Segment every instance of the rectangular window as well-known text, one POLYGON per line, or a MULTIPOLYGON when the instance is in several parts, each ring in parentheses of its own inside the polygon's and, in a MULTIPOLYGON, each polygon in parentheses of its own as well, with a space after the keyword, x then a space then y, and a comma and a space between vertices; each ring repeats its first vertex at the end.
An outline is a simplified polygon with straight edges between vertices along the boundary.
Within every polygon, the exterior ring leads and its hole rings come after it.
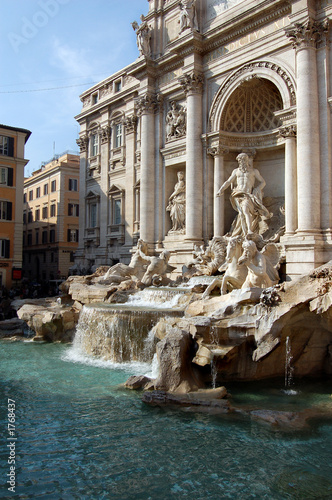
POLYGON ((36 190, 36 198, 39 198, 40 196, 40 187, 37 187, 36 190))
POLYGON ((32 201, 33 199, 33 190, 30 190, 29 193, 29 201, 32 201))
POLYGON ((122 124, 120 123, 121 124, 117 124, 115 128, 115 147, 117 148, 122 146, 122 124))
POLYGON ((24 203, 28 202, 27 201, 27 195, 28 194, 24 193, 23 200, 24 203))
POLYGON ((6 239, 0 239, 0 258, 9 258, 10 256, 10 240, 6 239))
POLYGON ((50 232, 50 243, 54 243, 55 241, 55 229, 51 229, 50 232))
POLYGON ((117 200, 113 200, 113 223, 114 225, 118 225, 121 224, 121 200, 119 199, 115 199, 117 200))
POLYGON ((68 229, 67 237, 67 241, 70 242, 78 242, 79 237, 79 233, 78 229, 68 229))
POLYGON ((40 209, 36 209, 35 212, 35 221, 39 221, 40 219, 40 209))
POLYGON ((27 240, 27 244, 28 246, 32 246, 32 233, 28 233, 27 240))
POLYGON ((44 184, 44 195, 47 195, 48 193, 48 184, 44 184))
POLYGON ((44 206, 42 210, 42 217, 43 219, 47 219, 48 217, 48 207, 46 206, 44 206))
POLYGON ((51 192, 55 192, 56 190, 56 180, 53 180, 51 183, 51 192))
POLYGON ((90 150, 91 156, 95 156, 98 154, 99 150, 99 138, 98 134, 93 134, 91 137, 91 152, 90 150))
POLYGON ((47 243, 48 239, 48 235, 47 230, 44 230, 42 233, 42 243, 45 244, 47 243))
POLYGON ((23 224, 26 224, 27 217, 26 216, 26 212, 24 212, 23 215, 23 224))
POLYGON ((77 193, 78 189, 78 180, 76 179, 69 179, 69 191, 76 191, 77 193))
POLYGON ((28 214, 28 223, 32 223, 33 221, 33 216, 32 211, 29 211, 28 214))
POLYGON ((90 227, 92 228, 97 227, 97 205, 95 204, 91 204, 90 207, 90 227))
POLYGON ((12 220, 12 202, 2 201, 0 201, 0 220, 12 220))
POLYGON ((56 215, 56 205, 54 204, 53 203, 50 207, 50 217, 55 217, 56 215))
POLYGON ((119 92, 120 91, 122 87, 122 83, 121 80, 119 80, 115 82, 115 92, 119 92))
POLYGON ((0 167, 0 185, 13 186, 13 168, 7 167, 0 167))
POLYGON ((14 154, 14 140, 12 137, 8 137, 0 135, 0 153, 1 155, 10 156, 12 157, 14 154))
POLYGON ((98 103, 98 93, 96 93, 92 95, 92 103, 93 105, 98 103))
POLYGON ((69 203, 68 206, 68 216, 79 216, 79 205, 77 204, 73 204, 69 203))

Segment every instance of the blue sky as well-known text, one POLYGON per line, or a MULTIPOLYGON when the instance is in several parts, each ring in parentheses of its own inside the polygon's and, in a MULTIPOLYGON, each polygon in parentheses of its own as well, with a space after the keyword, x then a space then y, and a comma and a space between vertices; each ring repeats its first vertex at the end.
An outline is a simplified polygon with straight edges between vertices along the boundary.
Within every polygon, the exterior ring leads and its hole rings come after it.
POLYGON ((100 81, 134 61, 139 55, 136 43, 136 36, 131 24, 135 19, 139 22, 140 14, 148 14, 148 0, 0 0, 1 11, 0 24, 0 50, 2 65, 0 76, 0 123, 29 129, 32 134, 26 145, 26 158, 31 159, 25 170, 25 175, 29 175, 40 166, 42 162, 51 159, 54 153, 59 154, 67 150, 77 151, 76 139, 80 128, 74 118, 81 110, 80 94, 94 83, 100 81))

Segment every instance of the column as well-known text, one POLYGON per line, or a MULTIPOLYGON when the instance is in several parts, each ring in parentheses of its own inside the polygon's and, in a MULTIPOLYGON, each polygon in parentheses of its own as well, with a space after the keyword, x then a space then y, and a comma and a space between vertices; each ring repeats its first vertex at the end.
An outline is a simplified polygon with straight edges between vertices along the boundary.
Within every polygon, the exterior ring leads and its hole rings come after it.
POLYGON ((320 229, 320 149, 319 126, 318 95, 316 48, 317 42, 320 36, 317 23, 310 21, 287 31, 287 36, 292 40, 296 53, 297 75, 297 162, 298 210, 298 232, 307 233, 318 233, 320 229))
POLYGON ((294 234, 297 228, 297 186, 296 143, 296 126, 294 125, 282 127, 279 131, 280 135, 285 138, 285 231, 286 235, 294 234))
POLYGON ((180 82, 187 97, 187 120, 186 143, 186 240, 195 241, 201 241, 203 233, 203 171, 202 158, 203 152, 201 136, 202 134, 202 105, 203 75, 199 73, 193 72, 180 78, 180 82))
POLYGON ((225 180, 224 169, 224 155, 229 151, 226 149, 218 146, 209 148, 208 153, 214 157, 214 179, 213 188, 214 204, 213 202, 214 212, 213 220, 214 222, 214 236, 222 236, 225 234, 224 221, 224 194, 217 198, 217 193, 219 189, 225 180))
POLYGON ((141 161, 140 184, 140 238, 149 244, 153 244, 155 240, 155 142, 154 115, 157 103, 156 95, 147 93, 137 100, 138 113, 141 118, 141 161))
POLYGON ((125 245, 132 246, 133 241, 135 206, 135 198, 134 187, 135 181, 134 174, 135 152, 135 136, 137 121, 137 116, 133 114, 133 115, 126 117, 124 125, 125 126, 126 142, 126 176, 125 180, 126 184, 125 189, 125 216, 124 220, 126 221, 125 235, 125 245))
POLYGON ((88 135, 83 135, 76 141, 80 149, 80 172, 79 177, 80 181, 79 192, 79 204, 80 208, 79 215, 79 244, 77 249, 75 253, 75 263, 79 264, 84 266, 84 253, 85 255, 84 247, 84 239, 86 228, 86 194, 87 166, 88 144, 88 135))
POLYGON ((100 171, 100 219, 99 223, 100 231, 100 240, 98 252, 98 256, 102 263, 107 261, 107 239, 109 219, 109 198, 108 193, 109 187, 109 157, 110 141, 111 129, 109 125, 106 125, 101 128, 99 135, 100 147, 100 163, 99 167, 100 171))

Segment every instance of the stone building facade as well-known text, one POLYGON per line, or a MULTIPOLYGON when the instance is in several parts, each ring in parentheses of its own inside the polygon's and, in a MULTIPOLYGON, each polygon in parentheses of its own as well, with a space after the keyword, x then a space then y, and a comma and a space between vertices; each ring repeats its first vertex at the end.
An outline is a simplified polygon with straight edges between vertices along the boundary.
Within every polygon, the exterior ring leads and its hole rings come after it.
POLYGON ((64 153, 46 164, 38 170, 34 171, 30 177, 24 180, 23 233, 23 247, 24 253, 23 258, 24 276, 30 280, 45 281, 64 279, 68 277, 70 267, 74 266, 74 253, 78 247, 79 226, 79 156, 75 154, 64 153))
POLYGON ((15 284, 20 282, 22 274, 22 229, 23 195, 24 167, 29 162, 25 158, 25 145, 31 134, 29 130, 4 125, 0 125, 0 286, 4 286, 9 289, 15 284))
POLYGON ((204 245, 214 236, 221 236, 229 231, 235 215, 227 192, 217 198, 217 191, 236 166, 236 156, 245 151, 265 181, 264 204, 273 216, 265 228, 265 236, 280 232, 286 255, 286 271, 289 278, 304 273, 332 258, 332 147, 331 124, 332 98, 332 62, 331 39, 332 0, 149 0, 149 12, 141 18, 141 24, 133 23, 140 55, 132 64, 81 94, 83 109, 76 118, 80 125, 80 223, 81 231, 76 261, 83 266, 127 262, 139 236, 148 243, 151 253, 166 248, 172 252, 170 263, 179 266, 187 261, 196 245, 204 245), (184 195, 178 199, 179 173, 183 171, 184 195))

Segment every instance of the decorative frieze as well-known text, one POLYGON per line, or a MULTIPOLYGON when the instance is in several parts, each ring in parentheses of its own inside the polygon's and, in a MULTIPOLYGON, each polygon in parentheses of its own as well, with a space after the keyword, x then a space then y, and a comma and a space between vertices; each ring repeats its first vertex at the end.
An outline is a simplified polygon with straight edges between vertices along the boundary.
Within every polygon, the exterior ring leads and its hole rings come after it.
POLYGON ((329 20, 327 19, 322 23, 318 23, 310 19, 308 19, 305 23, 301 24, 299 23, 295 23, 294 26, 285 30, 285 33, 292 43, 294 49, 298 50, 309 47, 317 48, 320 43, 326 43, 329 29, 329 20))
POLYGON ((195 71, 191 72, 193 73, 183 75, 179 78, 179 82, 182 87, 185 94, 200 94, 203 92, 204 78, 203 74, 195 71))

